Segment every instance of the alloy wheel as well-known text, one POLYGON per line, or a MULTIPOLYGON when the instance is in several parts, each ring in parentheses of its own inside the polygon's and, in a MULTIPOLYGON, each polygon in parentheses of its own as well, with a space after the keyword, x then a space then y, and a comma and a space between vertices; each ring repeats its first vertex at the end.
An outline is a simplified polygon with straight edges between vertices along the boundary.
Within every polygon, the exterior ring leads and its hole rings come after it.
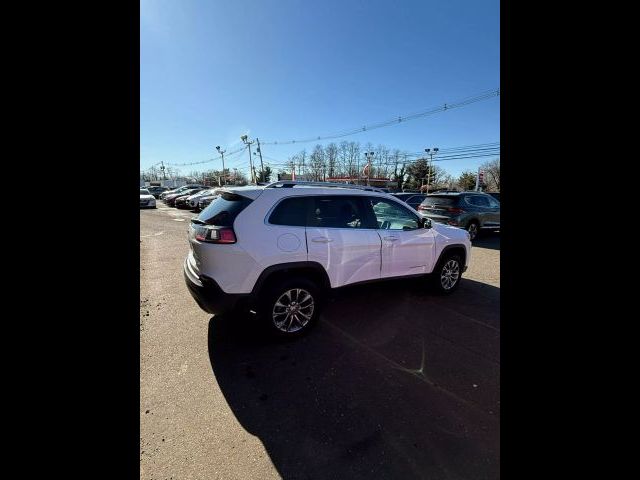
POLYGON ((294 333, 304 328, 312 318, 315 306, 314 299, 312 295, 306 290, 298 288, 288 290, 281 295, 275 303, 272 312, 272 318, 274 326, 279 330, 285 333, 294 333))
POLYGON ((449 290, 454 287, 458 280, 460 276, 460 266, 457 260, 451 259, 446 262, 441 271, 440 281, 443 289, 445 290, 449 290))

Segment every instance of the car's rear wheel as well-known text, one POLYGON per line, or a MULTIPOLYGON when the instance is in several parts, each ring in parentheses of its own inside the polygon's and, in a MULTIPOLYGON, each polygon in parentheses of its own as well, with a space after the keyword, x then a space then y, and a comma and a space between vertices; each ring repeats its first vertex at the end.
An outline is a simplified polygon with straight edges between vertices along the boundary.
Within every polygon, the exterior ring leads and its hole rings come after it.
POLYGON ((318 319, 321 301, 320 290, 315 283, 303 277, 296 277, 279 282, 276 286, 270 288, 263 300, 260 315, 271 333, 282 338, 291 338, 300 336, 305 334, 314 326, 318 319))
POLYGON ((474 220, 467 225, 467 230, 472 241, 477 238, 477 237, 479 233, 479 224, 474 220))
POLYGON ((452 254, 444 257, 438 264, 432 275, 432 282, 436 290, 440 293, 447 294, 451 293, 457 289, 460 283, 462 274, 462 266, 463 268, 461 257, 457 254, 452 254))

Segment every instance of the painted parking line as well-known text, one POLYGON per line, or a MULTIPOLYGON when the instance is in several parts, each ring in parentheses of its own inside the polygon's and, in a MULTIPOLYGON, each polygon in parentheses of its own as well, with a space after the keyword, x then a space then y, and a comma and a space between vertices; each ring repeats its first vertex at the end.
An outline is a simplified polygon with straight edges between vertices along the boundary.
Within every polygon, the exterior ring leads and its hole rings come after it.
POLYGON ((145 238, 149 237, 162 235, 164 232, 165 231, 161 231, 153 234, 141 235, 140 238, 145 238))

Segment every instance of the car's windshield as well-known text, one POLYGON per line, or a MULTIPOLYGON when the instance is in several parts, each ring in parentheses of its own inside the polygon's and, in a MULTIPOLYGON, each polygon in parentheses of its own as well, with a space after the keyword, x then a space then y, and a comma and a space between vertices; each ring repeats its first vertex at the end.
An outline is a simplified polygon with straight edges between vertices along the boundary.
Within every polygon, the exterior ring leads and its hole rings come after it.
POLYGON ((150 195, 150 194, 149 190, 145 189, 140 189, 140 195, 150 195))

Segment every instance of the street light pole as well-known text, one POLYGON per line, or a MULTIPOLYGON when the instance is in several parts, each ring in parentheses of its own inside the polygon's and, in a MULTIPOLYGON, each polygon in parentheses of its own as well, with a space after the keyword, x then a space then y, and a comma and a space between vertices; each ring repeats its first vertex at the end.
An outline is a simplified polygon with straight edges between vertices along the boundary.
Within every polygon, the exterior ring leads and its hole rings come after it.
POLYGON ((427 190, 426 192, 428 195, 429 191, 430 183, 430 179, 432 171, 432 163, 433 155, 438 153, 439 149, 438 147, 431 149, 426 147, 425 151, 430 157, 430 161, 428 161, 427 166, 427 190))
POLYGON ((220 146, 216 146, 216 150, 218 151, 222 158, 222 164, 223 168, 222 172, 223 176, 223 184, 226 185, 226 177, 225 170, 224 157, 224 153, 227 152, 223 150, 222 151, 220 146))

